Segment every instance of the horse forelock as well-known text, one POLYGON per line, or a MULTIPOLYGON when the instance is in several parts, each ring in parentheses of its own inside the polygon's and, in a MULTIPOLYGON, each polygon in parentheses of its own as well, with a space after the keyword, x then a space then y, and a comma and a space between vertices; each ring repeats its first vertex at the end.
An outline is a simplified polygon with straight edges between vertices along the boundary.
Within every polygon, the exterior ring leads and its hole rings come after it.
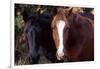
POLYGON ((58 13, 54 16, 51 26, 53 28, 57 26, 55 25, 59 22, 56 21, 62 20, 66 22, 64 23, 68 25, 68 22, 64 13, 62 14, 58 14, 58 13))

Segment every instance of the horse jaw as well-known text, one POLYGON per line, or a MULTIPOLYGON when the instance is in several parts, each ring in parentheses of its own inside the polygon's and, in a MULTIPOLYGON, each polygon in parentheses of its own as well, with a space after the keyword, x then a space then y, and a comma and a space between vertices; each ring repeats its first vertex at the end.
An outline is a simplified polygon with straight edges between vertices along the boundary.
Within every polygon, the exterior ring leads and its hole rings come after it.
POLYGON ((64 50, 63 52, 64 47, 63 42, 63 31, 65 26, 65 22, 63 20, 59 20, 56 26, 57 26, 57 28, 59 39, 59 45, 57 51, 57 59, 60 60, 62 59, 64 55, 64 50))

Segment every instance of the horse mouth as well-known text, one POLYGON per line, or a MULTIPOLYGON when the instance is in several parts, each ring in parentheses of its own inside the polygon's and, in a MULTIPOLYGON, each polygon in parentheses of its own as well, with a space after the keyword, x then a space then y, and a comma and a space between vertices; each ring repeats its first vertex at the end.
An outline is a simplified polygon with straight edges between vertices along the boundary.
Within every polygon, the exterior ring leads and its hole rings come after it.
POLYGON ((59 57, 57 56, 56 55, 58 62, 68 62, 68 58, 67 60, 66 56, 59 57))
POLYGON ((61 54, 56 53, 57 60, 63 60, 64 58, 64 53, 59 53, 61 54))

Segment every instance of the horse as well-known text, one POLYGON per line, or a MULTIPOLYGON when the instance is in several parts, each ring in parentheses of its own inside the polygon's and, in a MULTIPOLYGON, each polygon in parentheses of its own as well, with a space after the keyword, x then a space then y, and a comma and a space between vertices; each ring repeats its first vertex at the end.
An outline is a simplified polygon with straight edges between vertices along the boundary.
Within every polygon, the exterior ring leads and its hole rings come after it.
POLYGON ((52 34, 53 39, 57 50, 56 52, 56 56, 59 61, 62 60, 66 60, 68 62, 85 61, 93 61, 94 59, 94 28, 93 21, 90 19, 83 16, 78 13, 72 13, 72 9, 68 9, 67 12, 64 8, 58 7, 55 12, 56 12, 55 16, 53 16, 53 19, 51 24, 52 34))
MULTIPOLYGON (((22 16, 23 14, 23 19, 25 22, 25 27, 23 28, 21 34, 20 32, 20 37, 16 38, 17 41, 15 41, 16 45, 15 60, 16 58, 15 62, 18 64, 17 60, 18 61, 20 61, 20 57, 22 62, 23 60, 22 65, 23 63, 26 64, 35 64, 39 63, 39 62, 41 58, 41 53, 39 52, 43 52, 43 53, 46 58, 47 59, 54 63, 55 62, 55 58, 56 48, 55 49, 54 44, 53 42, 51 30, 50 26, 52 19, 52 17, 49 12, 46 12, 40 13, 40 10, 37 12, 30 15, 27 13, 30 13, 24 10, 22 16), (24 44, 24 52, 22 52, 22 44, 24 44), (21 50, 21 53, 18 51, 21 50), (42 47, 42 51, 41 49, 42 47)), ((15 28, 16 30, 16 36, 17 34, 17 27, 15 28)), ((45 64, 45 59, 44 62, 45 64)))
POLYGON ((43 13, 41 14, 37 13, 35 14, 34 14, 25 19, 26 23, 24 30, 24 31, 26 35, 26 39, 28 44, 29 50, 29 52, 27 58, 32 58, 31 63, 33 64, 37 64, 38 63, 41 56, 40 55, 42 54, 39 53, 40 49, 41 46, 43 53, 46 58, 47 59, 54 63, 55 61, 55 53, 56 49, 55 49, 52 37, 51 31, 50 24, 52 20, 52 18, 50 14, 48 13, 43 13))
POLYGON ((40 45, 38 44, 40 44, 39 41, 40 28, 38 24, 38 15, 36 14, 32 14, 34 15, 29 16, 27 20, 25 25, 24 32, 27 42, 29 48, 29 52, 27 56, 26 55, 26 60, 27 60, 31 59, 30 64, 37 64, 39 59, 39 52, 38 54, 39 47, 40 45))

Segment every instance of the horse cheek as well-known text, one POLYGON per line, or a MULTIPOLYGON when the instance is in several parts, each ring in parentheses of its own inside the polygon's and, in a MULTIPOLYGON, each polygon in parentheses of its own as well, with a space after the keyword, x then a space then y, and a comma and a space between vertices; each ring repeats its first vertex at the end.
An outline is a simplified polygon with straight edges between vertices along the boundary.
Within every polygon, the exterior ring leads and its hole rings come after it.
POLYGON ((56 48, 58 48, 59 40, 58 41, 58 36, 57 32, 53 30, 53 37, 56 48))

